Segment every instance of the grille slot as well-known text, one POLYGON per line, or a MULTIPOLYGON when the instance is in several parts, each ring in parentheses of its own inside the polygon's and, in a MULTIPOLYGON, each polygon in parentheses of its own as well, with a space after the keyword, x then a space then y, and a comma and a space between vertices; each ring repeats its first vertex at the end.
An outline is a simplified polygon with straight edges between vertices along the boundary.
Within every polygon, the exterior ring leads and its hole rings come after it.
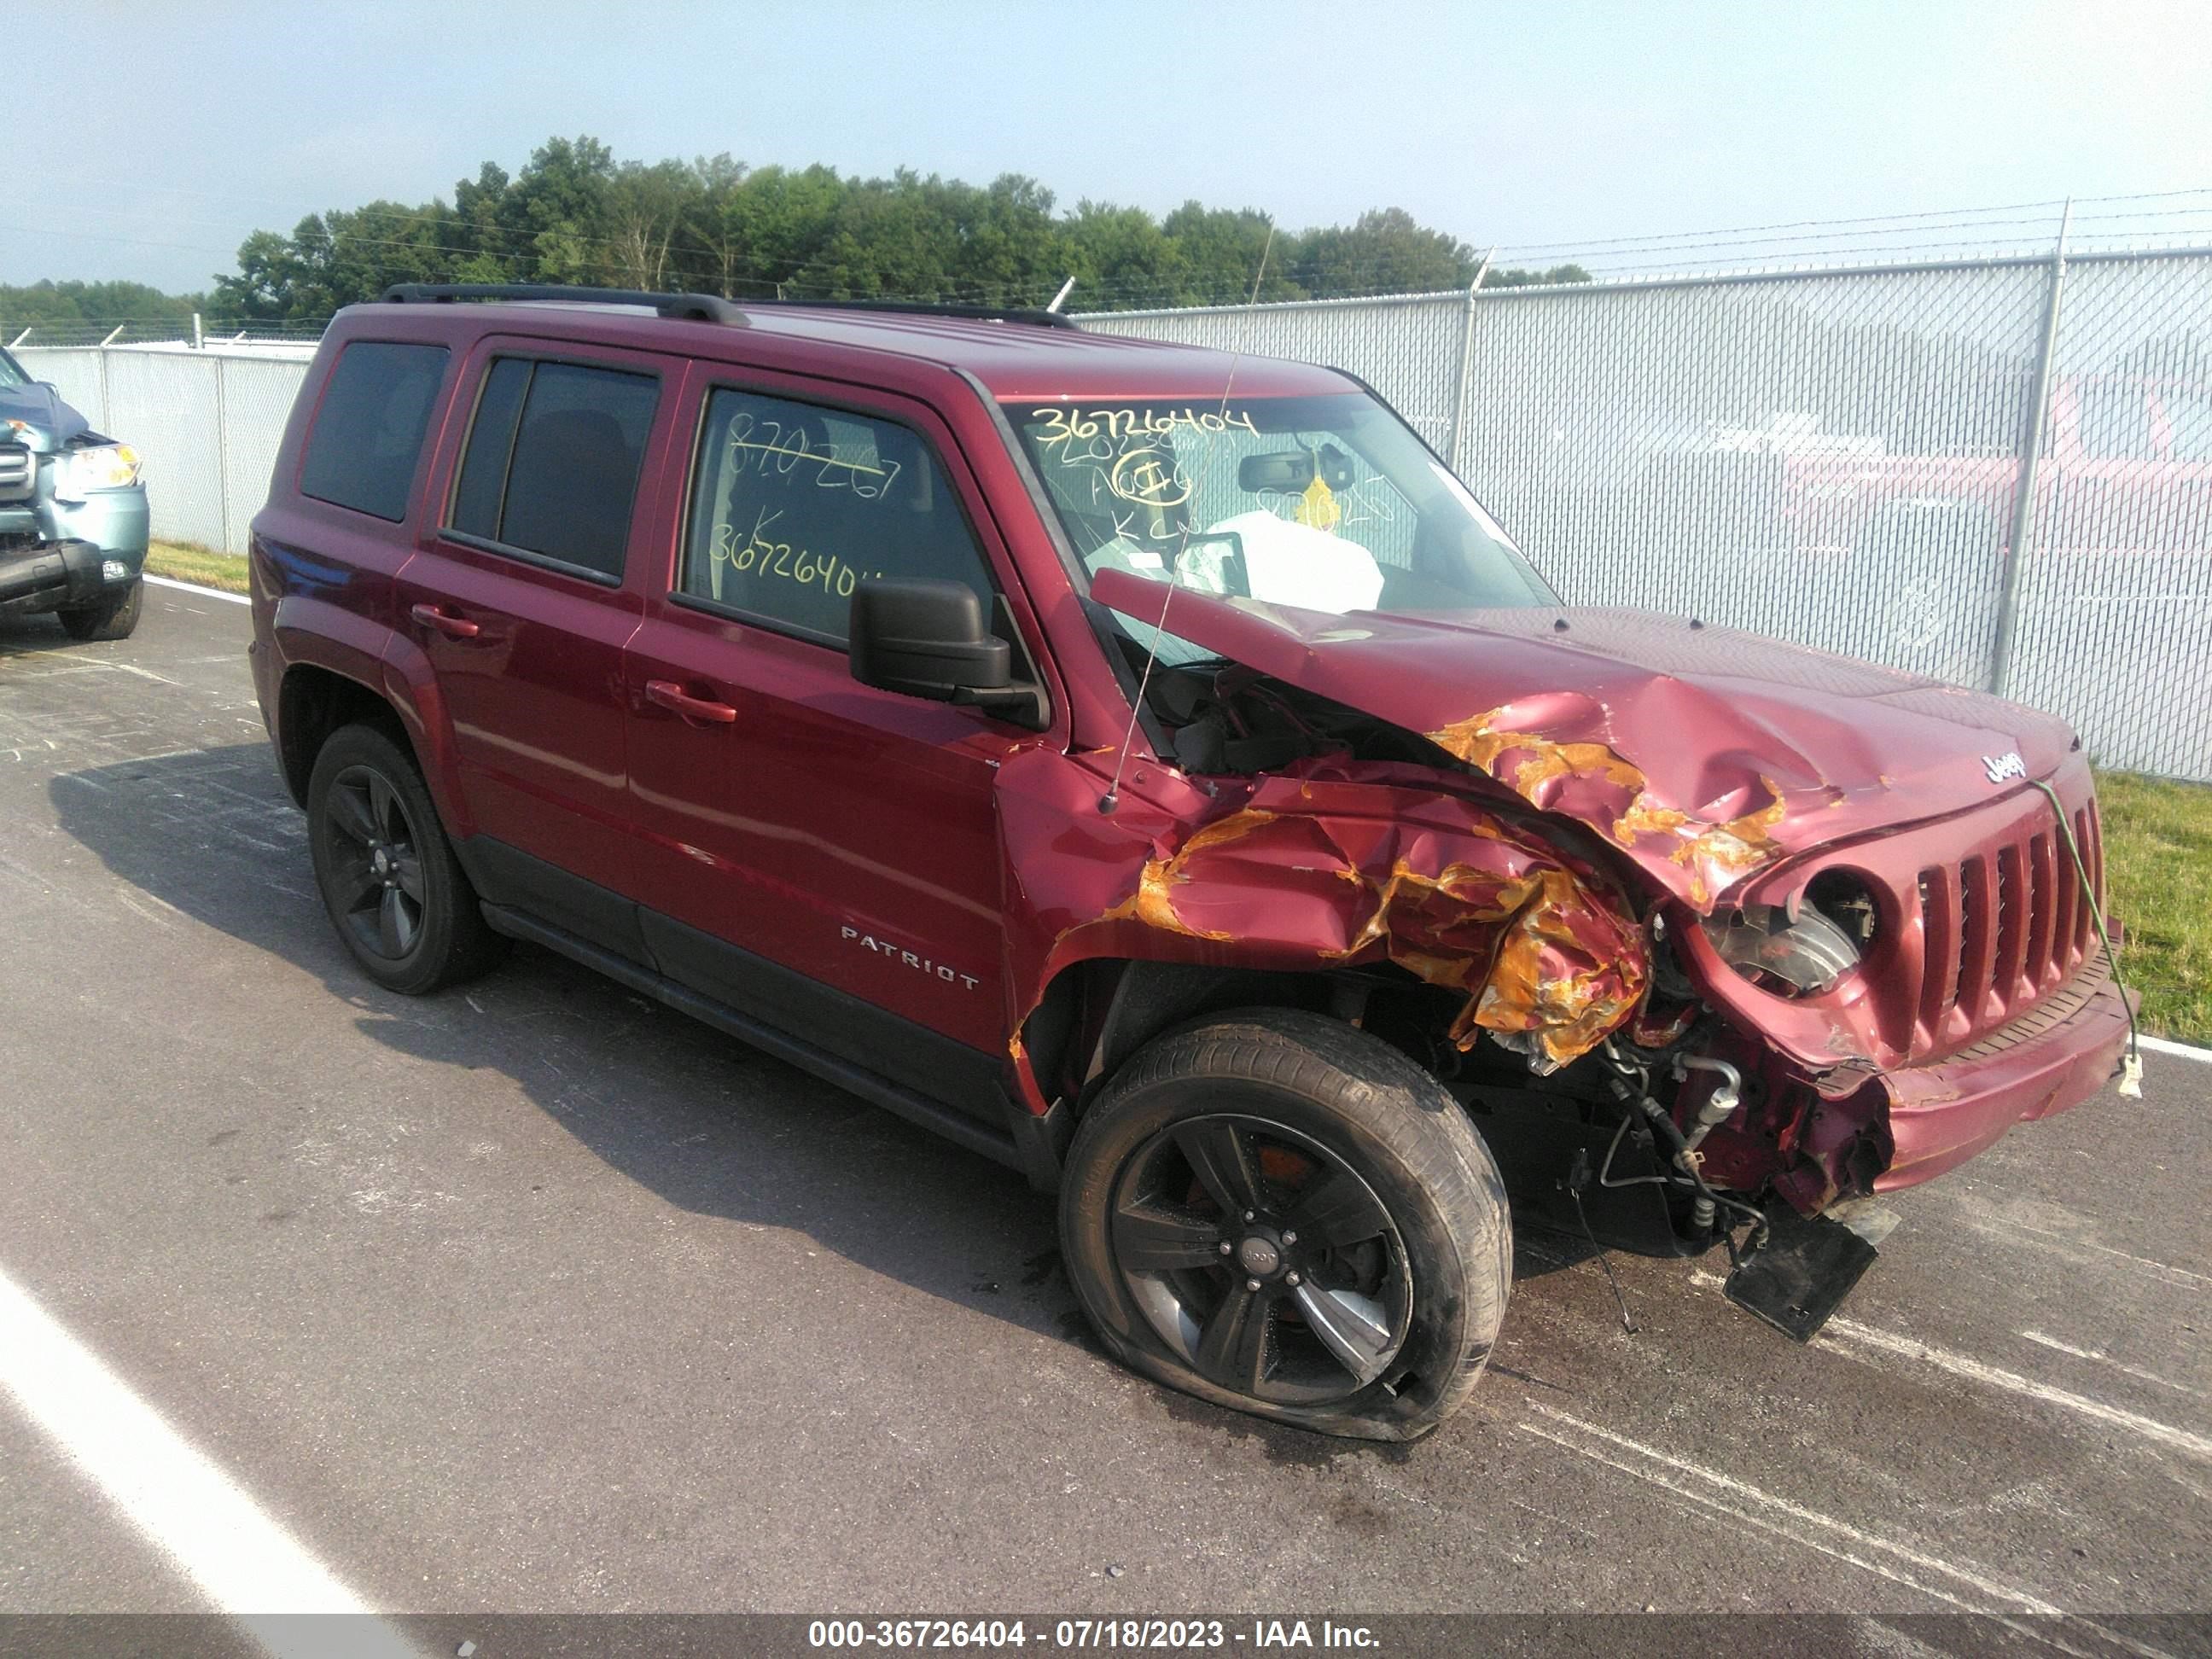
POLYGON ((35 478, 36 457, 21 445, 0 444, 0 501, 11 501, 27 499, 33 494, 35 478))
MULTIPOLYGON (((2093 912, 2081 900, 2079 878, 2047 805, 2037 797, 2009 823, 1952 864, 1934 865, 1918 872, 1917 887, 1923 923, 1923 963, 1911 1048, 1914 1059, 1958 1048, 2016 1023, 2080 975, 2097 952, 2093 912)), ((2071 828, 2099 904, 2104 892, 2100 827, 2094 802, 2073 813, 2071 828)))

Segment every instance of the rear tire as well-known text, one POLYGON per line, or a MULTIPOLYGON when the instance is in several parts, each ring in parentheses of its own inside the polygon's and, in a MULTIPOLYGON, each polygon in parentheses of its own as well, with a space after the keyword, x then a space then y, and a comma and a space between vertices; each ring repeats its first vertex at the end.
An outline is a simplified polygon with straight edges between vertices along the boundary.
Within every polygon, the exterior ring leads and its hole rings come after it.
POLYGON ((426 787, 410 756, 385 732, 358 723, 342 727, 327 739, 315 757, 307 794, 310 847, 318 885, 337 934, 362 969, 382 987, 404 994, 422 995, 483 974, 503 956, 507 942, 485 924, 476 893, 452 850, 426 787))
POLYGON ((133 633, 143 612, 143 580, 133 580, 123 592, 106 597, 92 605, 61 610, 55 614, 70 637, 83 642, 126 640, 133 633))
POLYGON ((1462 1403, 1480 1377, 1501 1323, 1512 1279, 1510 1219, 1503 1182, 1468 1115, 1424 1069, 1377 1039, 1329 1018, 1298 1012, 1257 1008, 1170 1031, 1132 1056, 1084 1116, 1063 1176, 1060 1221, 1064 1259, 1085 1312, 1114 1355, 1148 1376, 1212 1402, 1328 1434, 1396 1442, 1425 1436, 1462 1403))

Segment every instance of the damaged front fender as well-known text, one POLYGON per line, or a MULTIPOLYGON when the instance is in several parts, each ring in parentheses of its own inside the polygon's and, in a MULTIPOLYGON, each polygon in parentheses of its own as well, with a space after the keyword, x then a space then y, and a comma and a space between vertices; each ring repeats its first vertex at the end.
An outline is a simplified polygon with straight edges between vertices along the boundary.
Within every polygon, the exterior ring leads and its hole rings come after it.
POLYGON ((1110 817, 1097 809, 1103 781, 1079 763, 1043 755, 1011 762, 1000 779, 1001 825, 1018 890, 1010 908, 1009 985, 1030 987, 1030 1008, 1060 969, 1090 957, 1177 960, 1307 971, 1389 963, 1466 999, 1448 1034, 1462 1048, 1485 1031, 1556 1065, 1585 1054, 1629 1019, 1642 1001, 1651 969, 1647 936, 1628 899, 1602 872, 1472 800, 1383 780, 1389 768, 1317 762, 1265 779, 1194 830, 1132 791, 1110 817))

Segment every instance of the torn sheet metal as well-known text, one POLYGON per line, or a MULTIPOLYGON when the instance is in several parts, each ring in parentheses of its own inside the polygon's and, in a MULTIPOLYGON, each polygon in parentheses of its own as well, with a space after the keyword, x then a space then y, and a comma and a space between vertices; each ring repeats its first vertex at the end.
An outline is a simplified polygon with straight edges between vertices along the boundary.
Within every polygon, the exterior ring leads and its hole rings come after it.
POLYGON ((1601 743, 1555 741, 1537 733, 1504 728, 1506 711, 1498 708, 1424 734, 1447 752, 1512 788, 1534 805, 1590 821, 1625 850, 1656 850, 1686 872, 1690 902, 1701 910, 1710 907, 1714 896, 1782 853, 1773 832, 1788 809, 1781 786, 1763 774, 1758 778, 1767 804, 1723 822, 1709 822, 1655 798, 1644 773, 1601 743))
MULTIPOLYGON (((2067 758, 2073 738, 2063 721, 1989 696, 1727 629, 1638 612, 1527 607, 1414 617, 1368 611, 1340 616, 1177 590, 1167 619, 1167 631, 1264 674, 1415 732, 1536 806, 1583 823, 1620 849, 1664 890, 1704 913, 1733 884, 1798 851, 1984 804, 1993 787, 1984 758, 2017 753, 2027 776, 2047 776, 2067 758)), ((1158 616, 1159 585, 1119 571, 1097 574, 1092 597, 1114 608, 1158 616)))
POLYGON ((1079 884, 1097 897, 1089 915, 1060 904, 1035 919, 1051 938, 1034 970, 1012 964, 1009 982, 1042 988, 1066 963, 1094 956, 1224 962, 1304 970, 1389 962, 1468 999, 1449 1034, 1463 1048, 1488 1030, 1562 1063, 1588 1051, 1634 1014, 1650 976, 1647 939, 1631 905, 1601 873, 1470 800, 1378 780, 1388 769, 1319 762, 1261 781, 1243 802, 1185 835, 1170 821, 1141 822, 1146 803, 1123 797, 1131 817, 1103 817, 1086 790, 1073 823, 1021 801, 1024 784, 1057 782, 1042 769, 1001 781, 1002 822, 1011 837, 1042 831, 1048 841, 1009 860, 1029 880, 1042 858, 1081 862, 1031 889, 1060 894, 1079 884))

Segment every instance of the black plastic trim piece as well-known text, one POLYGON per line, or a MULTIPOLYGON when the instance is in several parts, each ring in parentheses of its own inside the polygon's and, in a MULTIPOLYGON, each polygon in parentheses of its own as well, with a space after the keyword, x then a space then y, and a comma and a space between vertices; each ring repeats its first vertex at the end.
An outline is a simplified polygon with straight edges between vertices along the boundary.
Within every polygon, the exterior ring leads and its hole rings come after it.
POLYGON ((1008 1101, 1008 1121, 1020 1167, 1034 1190, 1048 1194, 1059 1191, 1066 1152, 1075 1129, 1075 1113, 1066 1100, 1055 1101, 1042 1117, 1029 1112, 1017 1102, 1008 1101))
POLYGON ((1004 1096, 1000 1058, 651 908, 639 906, 638 915, 651 961, 667 976, 716 1001, 750 1011, 815 1048, 878 1075, 928 1078, 927 1094, 965 1116, 994 1125, 1002 1121, 1004 1096))
POLYGON ((811 1043, 739 1012, 563 929, 506 906, 486 902, 482 907, 486 921, 497 933, 538 944, 729 1035, 1011 1169, 1028 1174, 1030 1164, 1017 1146, 1011 1127, 994 1129, 951 1108, 914 1092, 866 1068, 838 1058, 811 1043))
POLYGON ((0 556, 0 613, 14 614, 48 610, 94 601, 104 592, 102 569, 106 553, 94 543, 73 539, 57 542, 41 542, 27 550, 0 556))
POLYGON ((939 316, 960 319, 1009 322, 1085 332, 1072 316, 1034 307, 994 307, 973 303, 905 301, 892 299, 796 299, 744 301, 745 306, 758 308, 841 310, 939 316))
POLYGON ((581 580, 610 590, 620 590, 627 579, 623 572, 610 573, 450 527, 441 527, 434 532, 435 538, 448 544, 482 552, 581 580))
POLYGON ((452 843, 472 884, 488 903, 542 915, 597 947, 642 964, 653 962, 640 921, 640 907, 615 891, 488 836, 480 835, 452 843))
POLYGON ((721 297, 694 293, 674 293, 543 284, 473 284, 394 283, 379 295, 381 304, 446 303, 461 301, 523 301, 647 307, 665 319, 714 322, 735 326, 749 325, 744 308, 721 297))

